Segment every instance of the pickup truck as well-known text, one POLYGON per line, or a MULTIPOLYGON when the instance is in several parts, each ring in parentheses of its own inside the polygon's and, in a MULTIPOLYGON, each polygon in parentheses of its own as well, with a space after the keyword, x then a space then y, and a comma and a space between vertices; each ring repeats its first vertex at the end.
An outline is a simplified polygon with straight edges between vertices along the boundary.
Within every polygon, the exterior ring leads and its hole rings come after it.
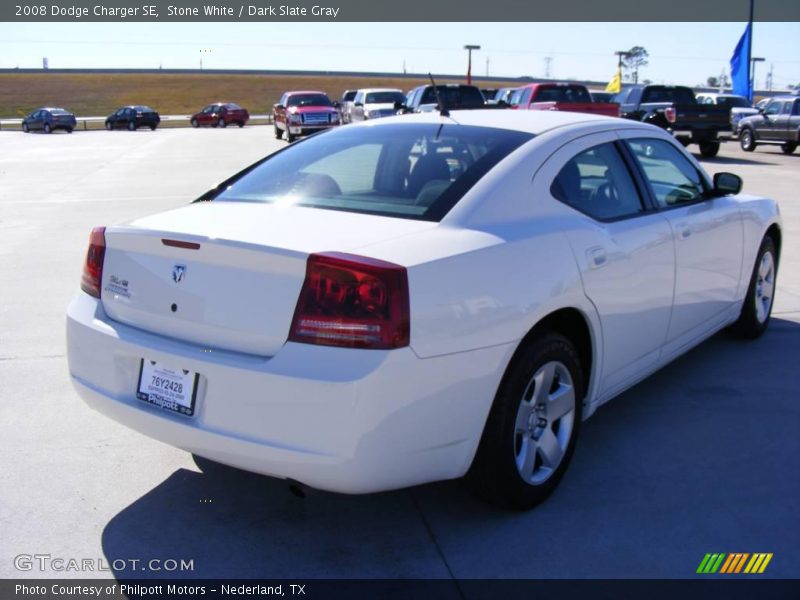
POLYGON ((740 132, 739 137, 742 149, 749 152, 754 151, 758 144, 780 144, 782 150, 786 155, 794 152, 800 142, 800 96, 781 96, 771 98, 767 104, 759 110, 759 114, 743 118, 740 122, 739 127, 740 132))
POLYGON ((721 142, 731 137, 731 125, 729 119, 730 107, 707 104, 699 104, 692 90, 684 86, 647 85, 630 87, 621 91, 614 99, 620 104, 621 117, 652 124, 670 132, 685 146, 691 143, 698 143, 702 157, 712 157, 718 154, 721 142))
POLYGON ((522 86, 511 107, 516 109, 533 110, 551 110, 589 113, 615 117, 619 116, 619 105, 615 103, 594 102, 587 88, 582 85, 567 83, 538 83, 522 86))
POLYGON ((276 139, 281 139, 285 133, 287 141, 291 143, 299 136, 303 136, 340 125, 339 111, 324 92, 316 91, 291 91, 283 94, 279 102, 273 106, 272 113, 274 132, 276 139))

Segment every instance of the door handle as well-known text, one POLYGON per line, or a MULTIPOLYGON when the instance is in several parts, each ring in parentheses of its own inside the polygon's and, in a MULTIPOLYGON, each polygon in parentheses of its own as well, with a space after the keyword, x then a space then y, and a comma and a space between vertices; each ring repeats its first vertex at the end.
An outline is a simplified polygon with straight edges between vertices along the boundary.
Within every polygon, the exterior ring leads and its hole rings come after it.
POLYGON ((607 254, 605 248, 601 247, 594 247, 587 250, 587 255, 589 259, 590 266, 593 268, 599 267, 603 265, 607 262, 607 254))
POLYGON ((690 237, 692 232, 690 225, 687 223, 680 223, 675 227, 677 227, 678 233, 680 239, 686 239, 690 237))

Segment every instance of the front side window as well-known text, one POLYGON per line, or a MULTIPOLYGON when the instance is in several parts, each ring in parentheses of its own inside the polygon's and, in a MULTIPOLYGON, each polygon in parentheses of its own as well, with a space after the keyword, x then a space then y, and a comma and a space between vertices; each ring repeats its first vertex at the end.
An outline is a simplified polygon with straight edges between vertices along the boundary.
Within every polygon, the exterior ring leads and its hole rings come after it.
POLYGON ((767 106, 765 110, 765 115, 775 115, 779 113, 781 109, 781 103, 776 101, 771 101, 767 106))
POLYGON ((613 143, 605 143, 580 153, 567 162, 556 177, 551 188, 553 196, 576 209, 598 220, 611 220, 635 215, 643 211, 642 202, 625 164, 613 143))
POLYGON ((424 220, 440 220, 480 178, 511 152, 532 138, 532 134, 509 130, 448 124, 393 124, 366 128, 342 128, 309 138, 270 157, 235 181, 212 200, 217 201, 258 202, 319 208, 424 220))
POLYGON ((642 138, 629 140, 626 142, 642 169, 658 204, 662 208, 691 203, 704 199, 706 195, 706 189, 702 176, 690 161, 668 142, 663 140, 642 138))

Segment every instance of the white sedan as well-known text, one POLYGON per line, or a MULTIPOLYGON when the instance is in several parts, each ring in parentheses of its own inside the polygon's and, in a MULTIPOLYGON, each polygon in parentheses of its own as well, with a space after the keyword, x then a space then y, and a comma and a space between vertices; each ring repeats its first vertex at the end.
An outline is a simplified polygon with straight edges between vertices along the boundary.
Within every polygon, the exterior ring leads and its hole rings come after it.
POLYGON ((568 466, 582 422, 604 403, 724 327, 733 325, 743 336, 756 337, 768 327, 782 237, 778 208, 771 199, 740 195, 741 179, 721 172, 712 179, 672 137, 652 125, 568 112, 478 110, 387 118, 319 134, 261 160, 183 208, 92 231, 79 293, 67 310, 68 365, 75 388, 90 406, 141 433, 215 461, 334 492, 367 493, 467 475, 483 495, 512 507, 529 508, 552 493, 568 466))

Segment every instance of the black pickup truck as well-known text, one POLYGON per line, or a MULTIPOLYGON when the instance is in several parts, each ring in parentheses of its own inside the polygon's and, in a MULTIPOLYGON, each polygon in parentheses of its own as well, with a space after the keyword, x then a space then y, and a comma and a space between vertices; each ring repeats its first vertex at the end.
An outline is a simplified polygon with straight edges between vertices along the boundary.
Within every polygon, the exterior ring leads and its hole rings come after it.
POLYGON ((670 132, 685 146, 691 143, 698 143, 702 157, 712 157, 718 154, 720 142, 731 137, 731 127, 729 119, 729 107, 697 103, 694 93, 690 88, 682 86, 647 85, 630 87, 621 91, 614 99, 620 106, 621 117, 653 124, 670 132))

